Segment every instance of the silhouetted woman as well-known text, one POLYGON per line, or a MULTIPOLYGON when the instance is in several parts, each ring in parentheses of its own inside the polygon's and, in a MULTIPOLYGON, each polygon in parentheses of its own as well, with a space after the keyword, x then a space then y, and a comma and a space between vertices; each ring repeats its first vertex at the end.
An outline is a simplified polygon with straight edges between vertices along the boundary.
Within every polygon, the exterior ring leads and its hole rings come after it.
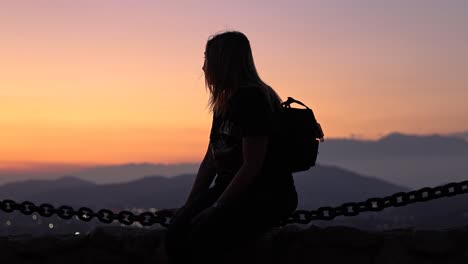
POLYGON ((281 106, 281 99, 273 89, 260 79, 255 66, 249 41, 243 33, 236 31, 228 31, 211 36, 206 43, 204 64, 202 69, 205 73, 205 84, 210 93, 209 105, 213 118, 208 147, 185 205, 178 209, 172 218, 166 237, 165 244, 170 263, 208 263, 219 262, 221 257, 229 254, 229 250, 247 240, 254 239, 289 216, 297 208, 297 195, 291 173, 284 169, 275 149, 275 139, 273 135, 275 128, 274 116, 281 106))

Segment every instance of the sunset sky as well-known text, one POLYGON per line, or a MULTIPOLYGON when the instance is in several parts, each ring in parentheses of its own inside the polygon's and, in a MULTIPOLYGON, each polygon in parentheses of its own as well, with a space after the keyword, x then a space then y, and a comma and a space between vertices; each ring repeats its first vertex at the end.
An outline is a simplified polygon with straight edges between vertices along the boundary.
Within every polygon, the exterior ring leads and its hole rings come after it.
POLYGON ((131 162, 195 162, 201 159, 207 146, 211 120, 207 105, 209 95, 205 88, 202 68, 204 47, 209 36, 223 30, 238 30, 246 34, 250 40, 256 65, 262 79, 276 90, 284 100, 290 95, 312 107, 327 137, 355 137, 365 139, 376 139, 394 131, 415 134, 447 133, 468 131, 468 1, 403 0, 331 1, 292 0, 276 1, 241 1, 71 0, 0 1, 0 167, 19 167, 34 163, 111 164, 131 162))

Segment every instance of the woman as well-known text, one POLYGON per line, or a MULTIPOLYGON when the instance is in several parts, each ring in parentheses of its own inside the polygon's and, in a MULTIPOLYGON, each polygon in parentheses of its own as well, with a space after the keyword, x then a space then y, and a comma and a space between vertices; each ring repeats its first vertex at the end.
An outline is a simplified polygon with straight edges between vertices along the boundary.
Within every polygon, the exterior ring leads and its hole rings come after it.
POLYGON ((206 44, 204 64, 202 68, 205 74, 205 84, 210 93, 209 105, 213 118, 208 147, 185 205, 175 212, 167 232, 165 244, 170 263, 188 263, 188 261, 218 262, 221 257, 238 244, 257 237, 289 216, 297 208, 297 195, 291 174, 283 168, 278 153, 275 149, 275 114, 281 107, 281 99, 273 89, 261 80, 256 70, 249 41, 243 33, 236 31, 227 31, 210 37, 206 44))

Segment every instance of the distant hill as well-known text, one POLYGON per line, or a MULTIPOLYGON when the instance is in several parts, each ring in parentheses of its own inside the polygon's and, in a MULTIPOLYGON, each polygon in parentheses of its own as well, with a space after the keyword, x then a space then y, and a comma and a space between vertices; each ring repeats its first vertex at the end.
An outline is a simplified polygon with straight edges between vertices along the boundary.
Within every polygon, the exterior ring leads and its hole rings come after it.
POLYGON ((366 198, 391 194, 402 191, 408 191, 408 188, 387 182, 376 177, 366 176, 333 166, 316 166, 307 171, 294 174, 294 182, 300 198, 299 206, 305 208, 314 208, 326 205, 339 205, 346 202, 353 201, 360 201, 366 198))
POLYGON ((41 170, 35 171, 31 169, 27 171, 16 171, 0 170, 0 184, 33 179, 43 179, 54 180, 62 177, 66 175, 73 175, 78 178, 91 182, 99 184, 116 183, 128 182, 134 180, 142 178, 146 176, 155 175, 169 177, 182 174, 194 174, 198 171, 199 163, 182 163, 174 164, 152 163, 146 163, 133 163, 114 165, 105 165, 84 167, 75 165, 49 164, 41 165, 41 170), (50 172, 45 172, 48 165, 50 168, 50 172))
POLYGON ((463 131, 465 132, 453 133, 448 135, 451 136, 463 139, 463 140, 468 141, 468 131, 463 131))
MULTIPOLYGON (((194 174, 186 174, 169 178, 160 176, 150 176, 130 182, 98 185, 68 177, 63 179, 55 180, 44 180, 40 181, 34 180, 8 184, 0 186, 0 193, 5 199, 28 200, 38 203, 48 202, 57 205, 66 204, 80 206, 105 207, 143 207, 148 208, 153 207, 157 208, 174 207, 180 206, 185 200, 189 192, 195 176, 194 174)), ((376 178, 364 176, 332 166, 318 166, 309 171, 296 174, 294 178, 300 201, 300 206, 310 208, 325 205, 342 203, 351 200, 361 200, 371 196, 391 194, 400 191, 408 190, 406 188, 385 182, 376 178)))
MULTIPOLYGON (((364 175, 372 175, 387 182, 391 182, 395 184, 415 188, 438 185, 449 182, 468 179, 468 142, 462 138, 465 133, 456 133, 459 135, 431 135, 421 136, 398 133, 392 133, 377 140, 333 139, 328 138, 319 147, 318 164, 336 166, 364 175)), ((74 167, 67 171, 65 167, 61 165, 57 168, 53 167, 50 174, 42 172, 10 172, 0 171, 0 184, 17 180, 38 179, 57 179, 65 175, 72 175, 83 180, 99 184, 122 183, 140 179, 147 176, 156 175, 168 177, 183 174, 196 174, 200 163, 161 164, 145 163, 129 163, 129 164, 98 166, 78 169, 74 167)))
POLYGON ((375 141, 365 140, 343 139, 330 139, 325 141, 320 150, 320 158, 342 158, 355 157, 357 154, 360 158, 389 157, 401 157, 424 156, 464 156, 468 155, 468 142, 460 138, 451 136, 431 135, 425 136, 407 135, 400 133, 392 133, 375 141))
POLYGON ((418 188, 428 186, 434 186, 454 181, 468 180, 468 142, 458 137, 437 135, 419 136, 393 133, 375 141, 344 139, 329 139, 320 145, 318 163, 325 165, 334 165, 354 171, 361 174, 373 175, 387 181, 413 188, 418 188))
POLYGON ((48 193, 56 191, 60 191, 65 189, 76 188, 84 188, 88 187, 95 186, 95 184, 72 176, 68 176, 53 180, 47 180, 43 179, 33 180, 26 180, 0 185, 0 190, 1 200, 13 197, 24 197, 24 198, 44 193, 48 193))
POLYGON ((198 170, 200 164, 198 163, 161 164, 147 163, 131 163, 127 164, 92 167, 75 172, 72 174, 82 179, 94 182, 98 184, 115 183, 120 183, 132 181, 147 176, 155 175, 169 177, 176 175, 187 174, 195 174, 198 170))
MULTIPOLYGON (((99 185, 68 176, 57 180, 33 180, 7 184, 0 186, 1 199, 13 199, 19 202, 26 200, 39 204, 44 203, 50 203, 55 206, 70 205, 77 209, 83 205, 94 209, 107 208, 118 210, 126 208, 171 208, 181 206, 187 197, 194 180, 195 174, 184 174, 175 177, 152 176, 145 177, 131 182, 99 185)), ((371 197, 382 197, 402 191, 407 192, 408 188, 390 183, 374 177, 366 176, 333 166, 317 166, 308 171, 294 174, 294 179, 299 197, 298 209, 312 210, 322 206, 337 206, 347 202, 359 202, 371 197)), ((372 228, 382 223, 390 223, 404 226, 409 224, 424 228, 443 228, 450 226, 466 224, 466 216, 468 212, 468 194, 421 203, 418 203, 398 208, 392 207, 380 212, 369 212, 361 214, 357 217, 340 217, 332 221, 318 221, 313 223, 321 225, 349 225, 364 228, 372 228)))

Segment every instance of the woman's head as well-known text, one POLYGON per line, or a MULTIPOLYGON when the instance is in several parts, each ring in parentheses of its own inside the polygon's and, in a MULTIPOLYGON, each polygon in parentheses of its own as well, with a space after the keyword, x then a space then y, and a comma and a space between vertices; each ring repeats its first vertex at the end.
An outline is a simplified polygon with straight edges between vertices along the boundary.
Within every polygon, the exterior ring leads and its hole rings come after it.
MULTIPOLYGON (((210 36, 206 44, 205 51, 205 59, 203 67, 205 74, 205 84, 211 94, 209 103, 211 110, 221 113, 225 112, 229 98, 241 85, 250 85, 262 87, 268 97, 277 103, 282 101, 278 95, 266 84, 260 78, 256 69, 249 40, 243 33, 236 31, 227 31, 210 36)), ((274 106, 274 102, 270 103, 274 106)))

